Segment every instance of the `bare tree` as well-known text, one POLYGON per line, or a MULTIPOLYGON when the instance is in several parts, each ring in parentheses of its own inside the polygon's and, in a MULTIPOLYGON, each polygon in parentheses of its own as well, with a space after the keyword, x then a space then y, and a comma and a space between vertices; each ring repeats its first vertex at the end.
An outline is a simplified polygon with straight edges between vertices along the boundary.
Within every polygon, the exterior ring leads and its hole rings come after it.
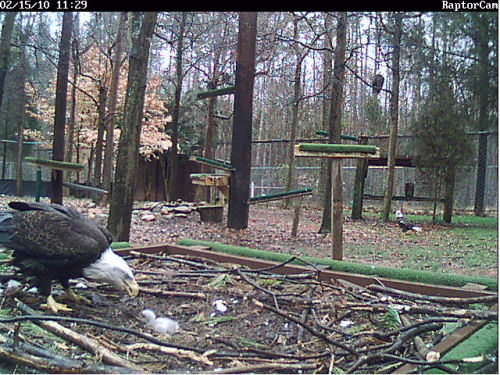
POLYGON ((136 178, 144 104, 150 45, 158 14, 157 12, 148 12, 146 13, 134 13, 132 17, 132 47, 129 62, 129 71, 124 113, 118 150, 117 166, 114 180, 108 220, 108 226, 115 239, 119 241, 129 241, 131 218, 135 192, 136 178))
MULTIPOLYGON (((57 74, 55 108, 54 125, 53 151, 52 159, 58 161, 64 161, 64 151, 66 116, 68 79, 69 69, 71 38, 73 19, 73 14, 70 12, 64 12, 61 37, 59 48, 59 57, 57 74)), ((51 202, 61 204, 63 199, 63 170, 53 170, 52 177, 52 193, 51 202)))
POLYGON ((108 103, 108 110, 106 118, 106 141, 104 153, 103 168, 103 186, 106 190, 111 191, 112 172, 112 168, 114 144, 113 142, 114 136, 114 128, 116 121, 116 112, 117 98, 120 75, 120 69, 122 65, 122 52, 123 46, 124 30, 128 20, 127 12, 122 12, 120 15, 118 30, 112 58, 112 69, 109 92, 108 103))
POLYGON ((388 221, 391 207, 394 184, 394 177, 398 128, 399 118, 399 96, 400 74, 400 60, 402 29, 402 21, 403 15, 398 12, 393 14, 394 20, 393 38, 392 67, 392 82, 390 102, 390 126, 389 143, 387 167, 388 167, 387 176, 387 183, 384 200, 384 205, 382 214, 382 218, 384 221, 388 221))
POLYGON ((181 18, 179 22, 179 27, 177 43, 176 60, 176 79, 174 99, 174 106, 172 116, 172 135, 171 137, 172 145, 170 153, 169 176, 168 196, 170 200, 176 200, 178 197, 177 187, 178 163, 178 156, 177 151, 179 140, 179 128, 180 108, 181 94, 184 74, 183 71, 183 60, 184 40, 184 36, 186 25, 186 20, 187 12, 181 12, 181 18))

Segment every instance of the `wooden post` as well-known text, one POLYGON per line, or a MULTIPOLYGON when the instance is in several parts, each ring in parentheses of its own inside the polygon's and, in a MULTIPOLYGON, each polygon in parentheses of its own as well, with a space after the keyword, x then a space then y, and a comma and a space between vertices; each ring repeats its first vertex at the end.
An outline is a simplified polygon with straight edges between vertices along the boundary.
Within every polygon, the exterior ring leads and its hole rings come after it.
POLYGON ((234 110, 231 156, 231 164, 235 169, 230 181, 230 192, 227 224, 228 228, 241 229, 248 227, 249 206, 248 206, 250 179, 251 156, 253 92, 254 81, 256 37, 257 27, 257 13, 247 12, 241 12, 239 16, 238 51, 236 58, 235 85, 234 110))
POLYGON ((331 197, 332 225, 331 229, 332 239, 332 259, 337 260, 343 260, 343 216, 342 187, 342 159, 336 158, 332 160, 331 197))
POLYGON ((332 239, 332 258, 335 260, 342 260, 343 256, 343 213, 342 190, 342 159, 347 158, 359 158, 363 159, 372 158, 378 158, 380 155, 380 149, 374 146, 362 145, 328 144, 299 144, 295 146, 295 157, 309 157, 326 158, 331 160, 331 205, 330 212, 332 219, 331 227, 332 239))

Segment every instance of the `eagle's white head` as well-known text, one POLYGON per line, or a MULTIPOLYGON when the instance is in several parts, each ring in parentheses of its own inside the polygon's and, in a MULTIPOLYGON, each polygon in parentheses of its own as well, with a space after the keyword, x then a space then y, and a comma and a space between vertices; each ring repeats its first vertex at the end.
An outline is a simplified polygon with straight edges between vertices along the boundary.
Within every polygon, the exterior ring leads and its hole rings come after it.
POLYGON ((124 290, 132 297, 138 296, 139 291, 139 287, 130 268, 123 258, 113 252, 111 248, 107 248, 101 255, 101 256, 97 261, 83 269, 84 277, 95 281, 107 282, 120 290, 124 290))

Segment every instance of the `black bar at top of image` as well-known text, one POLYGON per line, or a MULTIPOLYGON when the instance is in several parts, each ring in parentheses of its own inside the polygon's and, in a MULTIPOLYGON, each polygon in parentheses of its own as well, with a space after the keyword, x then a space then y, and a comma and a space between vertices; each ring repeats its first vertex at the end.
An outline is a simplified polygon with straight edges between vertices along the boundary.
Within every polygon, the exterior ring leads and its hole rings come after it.
POLYGON ((256 5, 252 10, 252 3, 240 3, 226 7, 217 7, 210 3, 198 4, 189 4, 178 2, 139 1, 77 0, 0 0, 0 12, 11 11, 69 11, 73 12, 100 11, 106 12, 111 11, 159 11, 163 12, 176 11, 204 12, 211 11, 235 12, 242 11, 280 11, 285 12, 296 11, 300 12, 304 11, 319 12, 326 11, 331 12, 340 11, 363 12, 390 12, 395 11, 418 12, 461 12, 484 11, 498 11, 498 2, 491 0, 452 0, 410 1, 402 2, 388 1, 368 2, 364 1, 328 3, 328 7, 312 3, 295 7, 290 7, 266 4, 262 6, 256 5))

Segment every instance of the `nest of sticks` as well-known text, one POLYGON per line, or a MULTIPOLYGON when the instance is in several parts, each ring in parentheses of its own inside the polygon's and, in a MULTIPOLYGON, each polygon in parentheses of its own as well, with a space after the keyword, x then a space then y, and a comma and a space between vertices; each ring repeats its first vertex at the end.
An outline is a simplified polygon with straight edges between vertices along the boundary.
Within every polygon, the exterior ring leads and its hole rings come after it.
POLYGON ((463 366, 475 360, 479 372, 497 371, 496 356, 455 359, 443 358, 445 343, 465 329, 488 325, 497 319, 497 312, 490 309, 497 297, 461 298, 429 297, 386 288, 374 279, 374 284, 364 288, 341 280, 321 281, 317 277, 320 270, 310 265, 310 272, 293 275, 280 275, 273 272, 275 267, 264 269, 249 269, 239 265, 218 263, 200 258, 131 252, 126 258, 133 268, 141 288, 139 296, 133 299, 125 297, 108 286, 86 282, 86 288, 76 290, 93 302, 91 306, 73 303, 68 304, 75 310, 56 316, 38 310, 42 297, 21 290, 14 295, 3 295, 0 313, 0 356, 5 372, 12 366, 23 372, 122 373, 202 372, 207 373, 380 373, 422 371, 434 367, 449 372, 464 371, 463 366), (150 308, 160 317, 167 317, 177 322, 180 328, 171 335, 159 333, 145 322, 141 312, 150 308))

